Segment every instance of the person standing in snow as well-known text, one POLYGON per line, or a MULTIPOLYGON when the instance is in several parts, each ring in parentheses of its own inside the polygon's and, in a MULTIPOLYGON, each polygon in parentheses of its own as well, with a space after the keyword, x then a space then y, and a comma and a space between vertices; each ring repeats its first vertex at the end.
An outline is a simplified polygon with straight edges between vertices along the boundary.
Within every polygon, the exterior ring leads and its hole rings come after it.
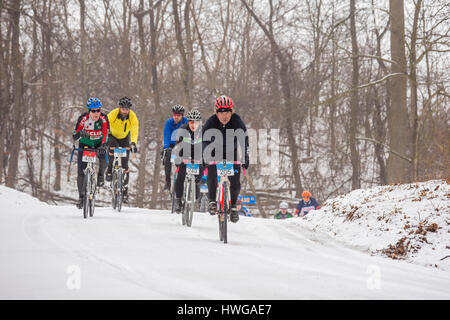
POLYGON ((245 216, 251 216, 251 215, 248 210, 245 206, 242 206, 242 202, 239 198, 236 202, 236 209, 238 213, 238 215, 245 216))
POLYGON ((282 201, 279 207, 280 211, 274 215, 274 219, 284 219, 291 218, 293 217, 291 213, 289 212, 288 211, 288 203, 284 201, 282 201))
POLYGON ((167 120, 165 124, 164 131, 163 136, 164 134, 163 151, 161 152, 162 160, 165 170, 165 178, 166 182, 165 185, 164 190, 170 190, 171 184, 171 172, 172 168, 171 159, 172 149, 175 144, 176 132, 182 125, 187 123, 188 121, 186 117, 184 117, 185 108, 178 104, 177 104, 172 107, 172 117, 167 120))
POLYGON ((296 208, 295 215, 295 216, 302 217, 306 215, 312 210, 320 209, 320 207, 318 203, 315 199, 311 197, 311 193, 309 191, 305 190, 302 194, 302 198, 296 208))

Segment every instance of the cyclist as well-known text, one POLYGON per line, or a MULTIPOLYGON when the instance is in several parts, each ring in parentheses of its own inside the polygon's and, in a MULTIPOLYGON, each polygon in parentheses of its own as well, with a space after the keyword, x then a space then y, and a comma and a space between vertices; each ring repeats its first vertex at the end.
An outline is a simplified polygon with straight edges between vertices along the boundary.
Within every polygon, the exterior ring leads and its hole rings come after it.
POLYGON ((285 219, 294 217, 292 215, 288 210, 289 207, 287 202, 283 201, 282 200, 279 207, 280 211, 274 215, 274 219, 285 219))
MULTIPOLYGON (((106 114, 101 111, 102 104, 100 100, 96 98, 89 98, 86 104, 88 111, 83 113, 78 119, 74 128, 73 137, 74 141, 79 141, 79 149, 82 149, 87 146, 88 148, 97 149, 97 154, 99 158, 99 168, 97 180, 97 186, 104 186, 104 174, 106 167, 106 155, 109 127, 109 122, 106 114)), ((83 202, 83 190, 84 170, 88 164, 82 161, 82 150, 78 152, 77 166, 78 164, 77 184, 79 195, 79 200, 77 207, 81 210, 83 202)))
POLYGON ((239 199, 237 199, 236 204, 236 209, 238 213, 238 215, 243 216, 251 216, 248 209, 244 206, 242 206, 242 201, 239 199))
MULTIPOLYGON (((118 107, 110 112, 108 115, 110 126, 109 147, 122 147, 124 148, 129 147, 132 153, 137 153, 137 142, 139 130, 139 121, 135 112, 131 110, 132 104, 131 100, 127 97, 122 97, 118 103, 118 107)), ((123 202, 128 204, 128 193, 129 171, 128 161, 130 152, 127 149, 127 156, 122 159, 122 166, 124 169, 124 181, 123 202)), ((108 169, 106 175, 106 180, 111 182, 112 174, 112 166, 114 158, 113 153, 109 152, 109 160, 108 169)))
MULTIPOLYGON (((196 195, 198 200, 200 193, 199 187, 201 178, 203 176, 202 153, 202 144, 201 115, 200 111, 195 108, 188 112, 186 116, 188 123, 182 125, 177 131, 177 140, 176 145, 181 147, 178 155, 177 153, 177 158, 182 159, 190 159, 200 161, 200 173, 195 177, 196 183, 196 195)), ((178 168, 178 174, 175 181, 175 212, 181 213, 182 207, 182 199, 184 183, 186 175, 186 164, 180 162, 177 166, 178 168)))
POLYGON ((171 175, 171 170, 172 166, 170 161, 171 157, 172 149, 175 145, 176 131, 178 129, 184 124, 188 121, 184 116, 185 108, 178 104, 177 104, 172 107, 172 117, 167 120, 165 124, 164 131, 164 137, 163 150, 161 154, 165 171, 165 178, 166 182, 165 185, 164 190, 170 190, 171 183, 170 179, 171 175))
MULTIPOLYGON (((249 162, 248 152, 249 150, 249 143, 246 126, 239 115, 234 112, 234 102, 230 97, 223 95, 214 100, 215 114, 210 117, 205 123, 203 127, 203 145, 204 161, 207 165, 211 161, 222 162, 225 160, 230 161, 237 161, 237 156, 238 144, 240 145, 241 151, 244 158, 243 167, 248 170, 249 162), (221 137, 216 141, 217 136, 221 137)), ((235 175, 229 177, 230 182, 231 202, 232 209, 230 216, 230 220, 234 223, 238 222, 239 218, 236 208, 236 201, 240 192, 241 185, 240 182, 240 166, 235 164, 235 175)), ((217 206, 216 201, 217 175, 217 169, 215 165, 209 165, 207 178, 209 203, 208 208, 211 215, 215 215, 217 206)))
POLYGON ((308 214, 311 210, 320 209, 320 207, 318 203, 315 199, 311 197, 311 193, 309 191, 305 190, 302 194, 302 200, 300 200, 295 212, 295 216, 303 217, 304 216, 308 214))

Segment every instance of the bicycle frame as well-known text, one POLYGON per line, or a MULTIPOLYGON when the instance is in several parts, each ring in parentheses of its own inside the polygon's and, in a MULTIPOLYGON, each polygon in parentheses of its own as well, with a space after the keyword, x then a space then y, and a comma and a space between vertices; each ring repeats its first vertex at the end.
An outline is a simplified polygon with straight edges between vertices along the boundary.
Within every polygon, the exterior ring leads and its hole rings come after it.
MULTIPOLYGON (((231 196, 230 183, 227 172, 223 172, 225 173, 221 174, 217 185, 216 194, 217 211, 219 224, 219 239, 225 243, 227 243, 227 224, 231 210, 231 196)), ((239 165, 242 164, 238 161, 233 162, 223 162, 223 164, 227 163, 228 165, 229 163, 233 164, 233 172, 235 163, 239 165)), ((210 165, 217 165, 221 163, 215 162, 211 162, 210 165)))
POLYGON ((121 211, 123 199, 124 179, 124 170, 122 167, 122 157, 125 150, 125 156, 127 156, 127 151, 131 149, 128 147, 122 148, 124 147, 110 147, 110 151, 115 151, 109 155, 114 155, 114 158, 112 166, 113 169, 111 183, 112 201, 112 205, 113 209, 117 209, 117 211, 121 211))
POLYGON ((196 175, 188 172, 188 164, 195 164, 199 165, 202 162, 188 159, 182 161, 186 166, 186 176, 184 181, 183 196, 184 201, 183 205, 182 224, 191 227, 192 223, 193 215, 196 199, 196 186, 195 177, 196 175))

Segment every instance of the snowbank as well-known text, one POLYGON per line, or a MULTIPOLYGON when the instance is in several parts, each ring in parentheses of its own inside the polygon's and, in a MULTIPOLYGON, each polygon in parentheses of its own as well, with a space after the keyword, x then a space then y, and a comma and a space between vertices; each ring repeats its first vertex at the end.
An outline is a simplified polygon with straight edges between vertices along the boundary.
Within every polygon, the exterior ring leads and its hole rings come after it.
POLYGON ((327 201, 320 210, 313 211, 297 223, 303 226, 308 225, 313 231, 326 233, 334 240, 375 254, 387 256, 393 259, 400 259, 424 265, 450 270, 450 186, 445 180, 434 180, 426 182, 398 185, 381 186, 370 189, 360 189, 327 201))

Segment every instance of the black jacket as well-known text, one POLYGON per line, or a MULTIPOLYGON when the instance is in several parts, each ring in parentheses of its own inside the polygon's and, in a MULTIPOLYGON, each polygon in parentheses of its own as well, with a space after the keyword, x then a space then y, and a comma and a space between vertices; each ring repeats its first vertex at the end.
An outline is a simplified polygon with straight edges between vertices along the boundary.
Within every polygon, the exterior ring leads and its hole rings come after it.
POLYGON ((215 114, 208 118, 203 127, 203 151, 204 161, 206 164, 212 161, 218 161, 220 162, 224 160, 231 161, 239 161, 244 162, 245 158, 238 159, 238 154, 237 152, 239 144, 241 156, 248 158, 249 143, 247 131, 246 127, 242 120, 238 114, 233 113, 229 122, 225 126, 221 123, 215 114), (216 137, 219 133, 222 138, 222 145, 219 140, 216 143, 216 137), (229 150, 233 150, 233 154, 227 154, 227 145, 229 150), (228 128, 231 131, 227 132, 228 128))
POLYGON ((177 131, 176 146, 174 149, 175 151, 180 150, 177 152, 177 156, 182 159, 188 159, 188 158, 200 161, 202 160, 202 132, 201 127, 194 132, 190 130, 188 123, 184 123, 177 131))

